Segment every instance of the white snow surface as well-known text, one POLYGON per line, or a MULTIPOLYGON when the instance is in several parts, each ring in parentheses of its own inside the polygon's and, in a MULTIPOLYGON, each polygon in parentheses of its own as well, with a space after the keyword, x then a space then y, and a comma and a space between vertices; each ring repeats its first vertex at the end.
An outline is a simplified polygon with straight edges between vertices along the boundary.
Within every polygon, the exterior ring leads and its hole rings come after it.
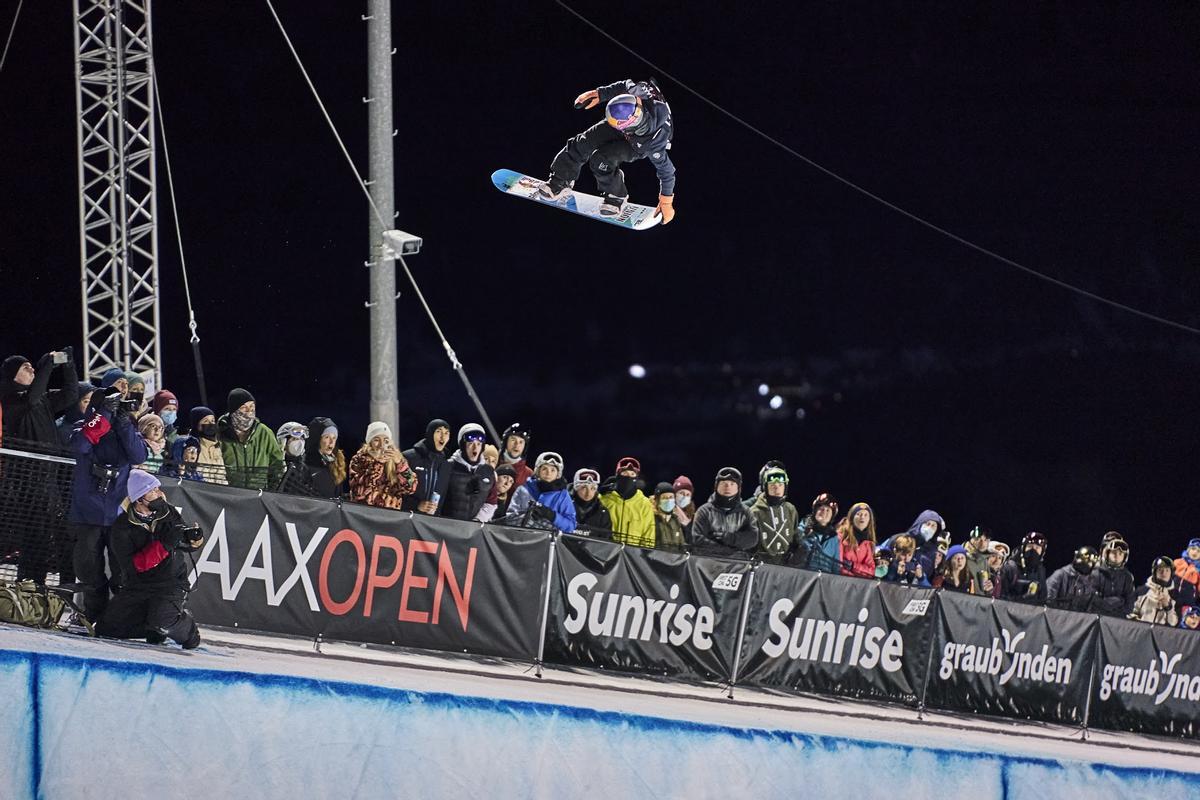
POLYGON ((789 696, 736 687, 732 701, 719 686, 696 686, 609 673, 546 667, 540 679, 526 663, 327 642, 317 654, 311 641, 205 628, 205 649, 187 654, 173 647, 139 646, 0 625, 0 690, 6 698, 32 694, 29 704, 7 703, 10 712, 0 716, 0 797, 121 796, 397 797, 401 796, 562 797, 564 793, 639 797, 782 796, 928 796, 967 791, 972 798, 1141 797, 1149 790, 1196 797, 1200 790, 1200 743, 1098 731, 1027 722, 929 712, 851 701, 789 696))

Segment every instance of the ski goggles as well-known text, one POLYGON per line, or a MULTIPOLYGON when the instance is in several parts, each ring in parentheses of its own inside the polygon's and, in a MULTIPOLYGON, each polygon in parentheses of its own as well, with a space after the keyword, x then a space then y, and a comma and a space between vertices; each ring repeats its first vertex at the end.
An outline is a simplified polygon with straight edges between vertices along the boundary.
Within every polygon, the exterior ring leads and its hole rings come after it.
POLYGON ((782 471, 773 471, 764 476, 764 482, 767 484, 789 484, 789 479, 787 473, 782 471))
POLYGON ((552 452, 543 453, 537 460, 536 465, 539 468, 544 465, 548 464, 556 467, 561 471, 563 464, 562 458, 559 454, 552 452))
POLYGON ((302 439, 307 439, 309 435, 307 428, 295 428, 278 434, 278 436, 302 439))
POLYGON ((576 473, 574 484, 579 485, 587 484, 596 485, 600 484, 600 476, 597 471, 589 469, 584 469, 576 473))
POLYGON ((471 431, 464 435, 463 440, 467 442, 478 442, 483 443, 486 439, 486 433, 471 431))

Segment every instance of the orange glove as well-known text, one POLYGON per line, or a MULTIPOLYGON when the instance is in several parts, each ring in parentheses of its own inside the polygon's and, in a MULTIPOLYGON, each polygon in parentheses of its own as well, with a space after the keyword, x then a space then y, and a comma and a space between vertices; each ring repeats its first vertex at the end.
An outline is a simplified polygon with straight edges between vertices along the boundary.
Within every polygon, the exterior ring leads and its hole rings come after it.
POLYGON ((580 94, 575 100, 574 105, 576 109, 586 108, 590 109, 599 104, 599 98, 598 91, 594 89, 580 94))
POLYGON ((658 205, 656 206, 655 213, 661 216, 664 225, 670 223, 675 216, 675 212, 673 208, 673 196, 660 195, 658 205))

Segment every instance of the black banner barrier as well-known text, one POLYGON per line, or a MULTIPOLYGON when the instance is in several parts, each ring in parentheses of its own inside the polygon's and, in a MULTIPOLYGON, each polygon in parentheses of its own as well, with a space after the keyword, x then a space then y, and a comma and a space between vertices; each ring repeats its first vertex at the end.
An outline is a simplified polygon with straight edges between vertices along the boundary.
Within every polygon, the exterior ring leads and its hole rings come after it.
POLYGON ((1200 633, 1114 618, 1102 618, 1099 623, 1099 662, 1090 713, 1090 726, 1191 738, 1200 738, 1200 633))
POLYGON ((545 651, 545 661, 672 675, 704 680, 730 680, 741 611, 751 565, 633 547, 564 534, 556 547, 557 574, 551 589, 545 651))
POLYGON ((407 513, 315 499, 269 494, 189 482, 165 487, 170 501, 183 509, 186 520, 199 522, 208 537, 196 560, 188 605, 198 622, 270 632, 453 651, 531 659, 536 656, 551 540, 549 534, 412 515, 407 513))
POLYGON ((1095 656, 1097 621, 1092 615, 1001 601, 949 592, 940 592, 926 698, 926 706, 1068 723, 1083 723, 1095 656))
POLYGON ((882 584, 869 580, 763 565, 756 571, 742 646, 738 683, 807 692, 889 700, 914 705, 918 703, 928 659, 933 612, 932 590, 882 584))

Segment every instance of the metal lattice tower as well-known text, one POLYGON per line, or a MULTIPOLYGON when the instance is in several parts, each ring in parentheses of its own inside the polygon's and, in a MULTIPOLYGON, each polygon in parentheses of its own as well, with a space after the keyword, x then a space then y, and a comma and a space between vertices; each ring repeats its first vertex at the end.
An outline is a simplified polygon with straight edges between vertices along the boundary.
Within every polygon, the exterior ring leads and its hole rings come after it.
POLYGON ((155 132, 150 0, 74 0, 83 320, 84 376, 97 376, 114 366, 143 374, 154 386, 162 387, 159 329, 155 132))

